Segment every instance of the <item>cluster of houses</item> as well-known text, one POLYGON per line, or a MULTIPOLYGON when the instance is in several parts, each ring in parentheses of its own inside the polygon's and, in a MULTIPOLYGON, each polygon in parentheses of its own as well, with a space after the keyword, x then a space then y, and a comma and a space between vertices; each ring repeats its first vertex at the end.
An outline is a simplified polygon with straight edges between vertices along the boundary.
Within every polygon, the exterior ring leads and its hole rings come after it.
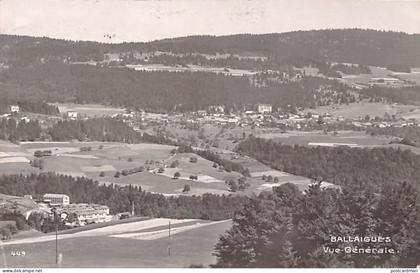
MULTIPOLYGON (((70 203, 70 196, 63 194, 47 193, 43 195, 42 200, 34 200, 38 205, 38 209, 31 211, 53 216, 53 213, 58 213, 68 226, 82 226, 93 223, 107 222, 112 220, 116 217, 110 214, 109 207, 103 205, 80 203, 70 203)), ((31 195, 25 195, 24 198, 32 199, 31 195)))
POLYGON ((290 113, 284 113, 274 110, 273 106, 269 104, 259 103, 257 104, 249 104, 244 107, 243 111, 234 113, 227 111, 226 106, 222 105, 213 105, 204 110, 180 114, 180 113, 169 114, 151 113, 143 111, 135 112, 131 112, 123 117, 126 122, 137 131, 140 131, 141 126, 160 126, 170 124, 187 124, 199 126, 210 124, 217 126, 262 127, 280 127, 290 129, 299 130, 309 128, 314 124, 330 124, 340 122, 345 122, 356 127, 367 127, 371 126, 380 127, 389 127, 394 126, 398 127, 416 125, 415 121, 374 121, 372 120, 366 121, 363 116, 358 119, 347 120, 342 116, 333 116, 328 113, 306 113, 302 111, 294 114, 290 113))

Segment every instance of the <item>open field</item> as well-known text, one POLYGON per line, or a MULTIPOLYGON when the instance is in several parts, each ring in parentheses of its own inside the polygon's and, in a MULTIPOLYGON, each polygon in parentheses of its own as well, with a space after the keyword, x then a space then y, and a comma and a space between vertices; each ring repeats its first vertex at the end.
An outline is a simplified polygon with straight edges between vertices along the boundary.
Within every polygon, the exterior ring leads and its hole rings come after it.
POLYGON ((418 68, 414 68, 411 73, 406 73, 394 72, 383 67, 370 66, 372 74, 349 75, 344 75, 339 80, 346 83, 368 85, 372 79, 377 78, 401 78, 399 79, 415 82, 415 84, 420 84, 420 76, 418 68))
MULTIPOLYGON (((240 178, 241 173, 221 171, 213 166, 213 162, 209 161, 194 154, 187 153, 172 155, 171 151, 176 147, 167 145, 145 144, 106 143, 96 142, 38 142, 30 143, 26 142, 19 145, 9 146, 9 151, 1 152, 8 154, 12 148, 17 152, 31 154, 37 150, 52 150, 54 155, 43 158, 44 164, 43 172, 50 172, 77 177, 86 177, 105 184, 136 185, 147 191, 167 195, 201 195, 206 193, 221 194, 232 194, 224 182, 231 178, 240 178), (144 166, 144 171, 126 175, 122 174, 123 170, 129 170, 144 166), (187 193, 183 193, 184 185, 189 185, 191 190, 187 193), (180 163, 176 168, 168 168, 176 160, 180 163), (80 151, 80 147, 91 147, 90 151, 80 151), (195 157, 199 160, 195 163, 190 162, 190 157, 195 157), (181 176, 177 179, 173 179, 175 172, 179 172, 181 176), (191 175, 197 176, 198 180, 190 180, 191 175), (160 174, 158 171, 159 167, 164 167, 164 171, 160 174), (120 172, 120 177, 115 177, 116 172, 120 172)), ((260 178, 264 174, 279 178, 279 183, 293 182, 303 189, 309 185, 310 180, 305 178, 274 170, 253 159, 245 157, 235 159, 234 155, 231 151, 220 149, 213 149, 225 158, 241 164, 250 170, 252 177, 246 179, 251 187, 237 194, 247 194, 258 193, 264 190, 270 190, 272 187, 261 187, 265 182, 260 178)), ((0 163, 0 174, 40 173, 40 169, 31 167, 28 163, 34 156, 27 156, 27 162, 18 163, 0 163)), ((6 159, 9 157, 1 157, 0 161, 6 159)), ((6 147, 8 142, 2 142, 6 147)), ((293 136, 292 140, 299 139, 293 136)))
POLYGON ((328 135, 321 131, 301 132, 303 131, 291 131, 286 133, 264 133, 257 136, 265 139, 271 139, 280 142, 284 144, 293 145, 298 144, 298 145, 321 146, 329 146, 346 145, 352 147, 363 147, 375 145, 387 145, 391 139, 386 137, 380 136, 375 136, 375 137, 367 135, 364 131, 356 132, 358 131, 338 131, 336 136, 330 133, 328 135))
POLYGON ((410 105, 390 104, 379 103, 365 102, 364 101, 357 103, 352 103, 348 105, 337 105, 321 106, 314 109, 306 109, 302 112, 307 113, 309 112, 321 114, 329 113, 334 117, 338 117, 340 116, 347 119, 355 119, 364 118, 367 114, 372 118, 377 117, 384 117, 385 113, 390 115, 394 115, 399 118, 400 117, 406 118, 411 114, 416 113, 420 110, 419 106, 410 105))
POLYGON ((207 67, 195 65, 179 66, 171 66, 159 64, 141 64, 139 65, 126 65, 125 67, 133 69, 139 71, 157 71, 180 72, 204 72, 222 74, 234 76, 254 75, 258 72, 248 70, 217 67, 207 67))
POLYGON ((75 111, 81 116, 92 117, 96 117, 111 116, 117 114, 123 114, 127 111, 123 108, 110 107, 97 104, 76 104, 68 103, 64 104, 60 103, 55 103, 51 105, 53 105, 57 106, 60 112, 61 113, 65 113, 69 111, 75 111))
MULTIPOLYGON (((169 219, 152 219, 138 222, 138 229, 129 229, 137 233, 143 232, 147 239, 119 238, 113 237, 117 234, 130 234, 123 230, 118 230, 118 225, 114 225, 114 230, 109 233, 92 233, 80 236, 76 233, 70 237, 61 238, 58 243, 59 251, 63 257, 62 267, 187 267, 193 264, 200 264, 207 266, 215 262, 215 258, 212 254, 214 246, 217 242, 220 235, 224 233, 231 225, 230 221, 211 222, 198 220, 172 220, 174 232, 171 237, 171 257, 168 256, 168 240, 167 236, 169 219), (176 221, 185 221, 180 224, 175 224, 176 221)), ((20 244, 3 244, 7 267, 55 267, 55 240, 20 244), (10 252, 17 249, 26 253, 25 257, 12 257, 10 252)), ((4 260, 0 259, 0 263, 4 268, 4 260)), ((65 236, 60 234, 59 238, 65 236)))
POLYGON ((0 175, 17 174, 15 173, 28 174, 38 171, 32 167, 28 164, 31 159, 33 154, 27 151, 22 147, 16 144, 6 141, 0 140, 0 175))

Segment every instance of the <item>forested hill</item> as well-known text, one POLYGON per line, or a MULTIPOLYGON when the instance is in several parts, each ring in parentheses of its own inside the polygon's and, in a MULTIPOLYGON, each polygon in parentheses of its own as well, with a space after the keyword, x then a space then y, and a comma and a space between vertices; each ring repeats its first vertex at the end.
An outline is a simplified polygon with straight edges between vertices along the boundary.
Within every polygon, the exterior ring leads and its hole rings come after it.
POLYGON ((271 166, 272 168, 298 175, 314 178, 321 178, 326 181, 340 185, 351 185, 360 184, 367 188, 370 187, 378 191, 382 186, 402 182, 408 182, 420 190, 420 156, 406 150, 387 148, 372 148, 368 149, 344 147, 321 147, 291 146, 269 140, 260 139, 250 135, 246 140, 240 143, 237 147, 238 152, 249 156, 255 158, 263 163, 271 166))
POLYGON ((112 52, 116 53, 137 52, 168 51, 178 53, 189 53, 194 52, 214 54, 219 53, 225 53, 245 55, 269 56, 279 61, 298 64, 310 60, 320 60, 334 62, 346 62, 367 65, 385 66, 395 64, 413 66, 420 66, 420 34, 411 34, 355 29, 341 29, 339 30, 319 30, 257 35, 244 34, 225 36, 197 36, 160 40, 147 43, 133 43, 107 44, 92 42, 76 42, 45 38, 37 38, 6 35, 0 35, 0 63, 13 64, 32 62, 38 62, 44 58, 56 57, 60 59, 64 57, 74 60, 102 60, 105 53, 112 52))
POLYGON ((216 37, 212 36, 195 36, 157 41, 150 44, 163 50, 167 50, 184 52, 197 51, 209 53, 259 53, 266 56, 274 55, 281 59, 292 61, 323 58, 329 61, 356 63, 367 65, 385 66, 391 64, 405 64, 417 67, 420 63, 420 34, 409 35, 405 33, 387 32, 372 30, 350 29, 341 29, 339 30, 318 30, 256 35, 246 34, 216 37))

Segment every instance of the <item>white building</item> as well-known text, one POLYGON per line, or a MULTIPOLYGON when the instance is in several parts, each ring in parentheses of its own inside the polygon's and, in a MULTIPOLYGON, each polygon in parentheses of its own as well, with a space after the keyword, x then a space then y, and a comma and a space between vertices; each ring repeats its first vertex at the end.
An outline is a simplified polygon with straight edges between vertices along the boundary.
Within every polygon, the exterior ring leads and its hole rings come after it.
POLYGON ((54 194, 48 193, 43 195, 43 201, 50 204, 51 205, 56 206, 58 205, 65 206, 70 204, 70 198, 68 195, 62 194, 54 194))
POLYGON ((78 117, 78 113, 75 111, 68 111, 66 114, 67 118, 72 120, 76 120, 78 117))
POLYGON ((271 113, 272 111, 272 106, 269 104, 257 104, 257 112, 262 114, 267 113, 271 113))
POLYGON ((83 226, 90 223, 97 223, 111 221, 112 217, 109 213, 109 207, 107 206, 94 204, 90 205, 88 204, 81 203, 77 204, 71 204, 63 208, 63 212, 69 214, 74 214, 76 218, 75 222, 76 225, 83 226))
POLYGON ((18 113, 20 111, 20 107, 17 105, 9 105, 9 109, 11 113, 18 113))

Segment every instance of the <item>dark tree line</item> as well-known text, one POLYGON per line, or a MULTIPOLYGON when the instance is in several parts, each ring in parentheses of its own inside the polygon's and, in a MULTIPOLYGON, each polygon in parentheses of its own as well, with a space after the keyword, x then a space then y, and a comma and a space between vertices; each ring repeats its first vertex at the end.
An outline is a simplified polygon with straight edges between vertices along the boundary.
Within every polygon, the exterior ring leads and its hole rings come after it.
POLYGON ((420 195, 418 190, 408 183, 402 182, 383 186, 379 192, 374 192, 362 183, 345 186, 342 190, 322 189, 319 183, 312 186, 303 195, 294 184, 287 183, 273 189, 272 193, 265 192, 249 200, 241 211, 236 213, 233 219, 233 226, 226 234, 222 235, 215 249, 217 260, 215 267, 296 267, 300 268, 329 267, 403 267, 411 268, 417 266, 420 256, 419 231, 420 217, 418 212, 420 208, 420 195), (330 236, 382 238, 390 237, 384 242, 359 242, 334 242, 330 236), (394 253, 377 254, 367 253, 358 254, 346 252, 346 247, 362 249, 384 248, 393 249, 394 253), (340 253, 329 253, 329 249, 341 249, 340 253))
POLYGON ((285 109, 291 105, 298 107, 312 107, 325 104, 325 97, 329 98, 331 103, 341 103, 350 102, 354 99, 348 87, 336 81, 314 77, 306 77, 296 82, 270 82, 266 86, 258 87, 250 83, 250 79, 246 77, 235 77, 203 72, 148 72, 122 68, 97 67, 84 65, 68 65, 58 62, 50 62, 36 67, 16 67, 0 72, 0 81, 6 83, 0 94, 7 94, 16 98, 24 96, 31 100, 40 99, 51 101, 69 101, 77 103, 97 103, 143 109, 161 112, 176 111, 185 111, 205 109, 212 105, 226 105, 237 110, 241 110, 243 106, 252 103, 270 103, 276 108, 281 107, 285 109), (334 93, 332 96, 324 90, 334 93))
POLYGON ((161 135, 152 135, 145 133, 142 134, 136 131, 121 120, 110 118, 95 118, 84 120, 66 120, 57 122, 53 126, 43 130, 37 121, 32 121, 28 122, 12 119, 0 119, 0 139, 15 141, 32 141, 40 139, 51 139, 54 141, 68 141, 72 140, 87 141, 96 141, 134 143, 150 143, 176 145, 175 142, 161 135))
POLYGON ((213 167, 218 167, 222 166, 224 170, 228 172, 235 171, 233 172, 238 172, 246 176, 250 177, 250 174, 248 169, 243 167, 241 164, 232 161, 227 159, 224 159, 219 155, 209 150, 198 150, 194 149, 190 146, 180 145, 177 150, 178 152, 183 153, 194 153, 206 159, 215 163, 217 165, 213 165, 213 167))
POLYGON ((85 178, 78 178, 50 173, 37 174, 32 174, 28 176, 18 175, 4 176, 0 177, 0 192, 10 195, 19 196, 30 194, 37 198, 41 198, 44 193, 57 193, 69 195, 72 203, 94 203, 106 205, 110 208, 111 213, 115 213, 131 211, 132 202, 134 205, 135 215, 157 217, 187 218, 217 220, 228 219, 232 217, 234 211, 240 209, 247 197, 242 196, 224 195, 205 194, 201 196, 190 196, 168 197, 158 194, 154 194, 144 191, 139 186, 101 185, 96 181, 85 178))
POLYGON ((385 88, 387 87, 374 86, 360 91, 360 98, 364 99, 368 99, 374 102, 393 102, 405 104, 411 104, 420 105, 420 86, 417 85, 415 86, 396 88, 385 88))
POLYGON ((8 140, 13 142, 16 141, 33 141, 40 138, 41 134, 41 128, 38 121, 32 121, 28 122, 22 121, 18 121, 12 118, 10 119, 0 119, 0 139, 8 140))
POLYGON ((76 139, 80 141, 89 140, 119 142, 133 143, 142 141, 142 135, 134 130, 126 124, 120 120, 109 118, 91 118, 93 119, 81 120, 67 120, 58 122, 48 129, 48 134, 51 135, 53 141, 66 141, 76 139))
POLYGON ((285 145, 269 140, 264 140, 250 135, 246 140, 238 144, 237 148, 237 152, 253 157, 262 162, 276 169, 294 174, 312 178, 321 177, 326 181, 340 185, 349 185, 357 183, 363 183, 367 186, 371 186, 375 188, 379 188, 384 185, 405 181, 412 183, 416 187, 420 187, 420 156, 415 154, 408 150, 395 149, 391 148, 370 148, 364 149, 360 148, 340 147, 321 147, 293 146, 285 145))
POLYGON ((103 61, 105 53, 141 53, 159 51, 178 53, 199 53, 208 54, 225 53, 243 55, 252 54, 269 57, 277 63, 301 64, 306 60, 313 59, 322 60, 326 59, 335 62, 356 63, 366 65, 385 66, 395 64, 403 64, 415 67, 420 65, 420 58, 418 48, 420 38, 418 34, 411 35, 404 33, 357 29, 339 29, 335 30, 317 30, 255 35, 247 34, 220 36, 194 36, 160 40, 148 43, 135 43, 105 44, 93 42, 78 42, 44 38, 37 38, 7 35, 0 35, 0 61, 10 66, 19 66, 32 65, 51 60, 70 61, 103 61))
POLYGON ((10 111, 9 106, 12 105, 17 105, 20 107, 20 111, 23 112, 37 113, 41 114, 50 115, 57 115, 60 113, 58 107, 39 101, 33 101, 23 100, 11 99, 3 98, 0 102, 0 113, 6 113, 10 111))

